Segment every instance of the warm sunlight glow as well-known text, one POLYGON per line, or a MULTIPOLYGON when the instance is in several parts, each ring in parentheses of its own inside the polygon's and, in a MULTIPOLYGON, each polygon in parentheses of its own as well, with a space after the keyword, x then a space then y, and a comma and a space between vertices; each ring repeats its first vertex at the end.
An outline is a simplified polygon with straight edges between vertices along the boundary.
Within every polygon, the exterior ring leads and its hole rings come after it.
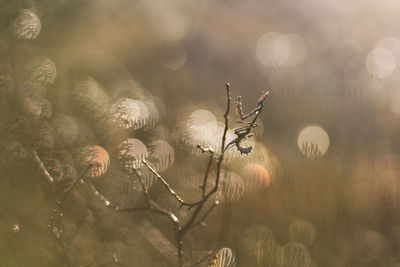
POLYGON ((110 164, 110 158, 108 153, 105 149, 100 146, 96 145, 91 145, 93 146, 88 146, 82 149, 82 154, 84 162, 84 166, 85 168, 89 168, 89 175, 92 177, 97 177, 103 175, 107 170, 110 164))
POLYGON ((297 143, 299 149, 303 154, 305 156, 309 158, 314 158, 323 156, 327 151, 329 147, 329 137, 327 133, 324 129, 317 125, 311 125, 307 126, 301 130, 298 136, 297 143))

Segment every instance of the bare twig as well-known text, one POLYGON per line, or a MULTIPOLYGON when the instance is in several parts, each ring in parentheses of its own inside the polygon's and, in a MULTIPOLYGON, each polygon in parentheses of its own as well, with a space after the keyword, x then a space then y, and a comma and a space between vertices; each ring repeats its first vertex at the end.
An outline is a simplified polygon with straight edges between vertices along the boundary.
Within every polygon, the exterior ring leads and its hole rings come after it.
MULTIPOLYGON (((118 211, 151 211, 162 215, 166 217, 174 224, 176 234, 180 230, 179 221, 178 217, 176 215, 169 211, 161 207, 155 202, 151 199, 147 188, 140 173, 137 169, 133 168, 132 169, 134 172, 139 178, 143 191, 144 195, 146 199, 146 207, 136 208, 119 208, 118 211)), ((155 172, 154 168, 153 170, 149 165, 145 165, 150 168, 155 172)), ((169 186, 168 182, 166 184, 169 186)))
MULTIPOLYGON (((230 91, 230 84, 228 83, 226 83, 227 102, 227 105, 225 115, 224 113, 225 125, 224 132, 222 137, 221 150, 222 152, 224 149, 226 139, 226 135, 229 127, 229 116, 231 100, 230 91)), ((223 158, 223 154, 221 151, 221 155, 223 158)), ((221 160, 222 162, 222 157, 221 160)))
MULTIPOLYGON (((138 174, 140 182, 142 186, 147 202, 148 208, 149 210, 160 214, 167 217, 173 224, 175 228, 175 235, 177 236, 181 228, 179 224, 179 220, 177 216, 173 213, 165 209, 160 207, 158 204, 151 200, 150 196, 140 173, 135 168, 135 173, 138 174)), ((177 242, 178 254, 182 249, 182 242, 180 242, 177 238, 177 242)), ((167 182, 166 184, 169 186, 167 182)))
MULTIPOLYGON (((70 267, 70 263, 68 254, 63 240, 62 239, 61 235, 61 231, 57 225, 56 227, 55 221, 55 217, 57 213, 58 212, 62 212, 58 209, 50 207, 51 211, 50 220, 50 222, 48 226, 50 232, 54 237, 61 248, 65 262, 66 266, 70 267)), ((47 180, 50 184, 54 184, 55 181, 44 165, 42 161, 37 154, 36 150, 32 150, 33 157, 37 164, 43 175, 47 180)), ((58 201, 54 201, 57 206, 60 206, 60 202, 58 201)), ((54 186, 53 189, 54 191, 54 186)))
MULTIPOLYGON (((225 153, 228 149, 234 146, 242 153, 246 154, 251 152, 252 148, 241 147, 241 142, 252 136, 251 130, 259 125, 256 122, 264 106, 264 102, 268 93, 262 95, 258 101, 256 107, 247 114, 243 116, 241 97, 236 100, 236 106, 239 110, 242 127, 238 128, 234 131, 237 137, 232 140, 227 140, 227 133, 229 128, 231 103, 230 86, 228 82, 226 85, 226 109, 223 115, 224 119, 224 129, 221 138, 221 147, 217 155, 211 148, 198 145, 197 147, 201 152, 209 155, 208 163, 205 172, 202 185, 200 185, 202 192, 201 199, 192 203, 186 202, 155 169, 147 161, 143 160, 143 164, 152 172, 168 191, 180 204, 194 210, 187 222, 181 225, 177 216, 172 212, 162 207, 157 203, 151 199, 149 192, 142 177, 137 169, 133 169, 140 181, 147 204, 143 207, 124 208, 112 203, 96 189, 93 184, 88 183, 88 186, 96 198, 100 200, 105 206, 115 210, 124 212, 137 211, 150 211, 161 215, 167 218, 173 224, 175 231, 178 260, 179 267, 183 267, 183 241, 188 231, 197 226, 204 225, 207 218, 219 203, 217 200, 205 210, 206 202, 218 191, 222 165, 225 153), (210 172, 214 161, 216 162, 215 181, 210 191, 207 191, 207 185, 210 172), (243 121, 252 118, 250 121, 243 121)), ((67 189, 58 201, 55 196, 56 192, 53 186, 53 200, 59 209, 52 209, 50 218, 49 229, 61 247, 67 266, 70 266, 67 250, 62 238, 61 230, 58 225, 60 220, 62 206, 72 191, 80 184, 84 185, 86 176, 91 167, 89 165, 88 170, 67 189)), ((33 158, 42 174, 50 184, 54 185, 56 181, 49 172, 35 150, 32 150, 33 158)), ((197 261, 194 265, 200 264, 212 255, 212 250, 204 258, 197 261)))
POLYGON ((201 144, 198 144, 196 147, 201 150, 202 153, 205 153, 209 154, 212 158, 217 159, 214 154, 214 151, 209 147, 202 147, 201 144))
MULTIPOLYGON (((94 185, 90 183, 89 186, 93 193, 97 198, 103 202, 106 207, 109 207, 113 209, 118 210, 120 209, 119 206, 112 203, 97 190, 94 185)), ((82 179, 82 183, 86 183, 83 181, 82 179)))
MULTIPOLYGON (((246 139, 252 136, 251 130, 259 125, 256 122, 264 106, 264 102, 268 93, 263 94, 257 102, 257 107, 250 111, 247 115, 243 116, 242 106, 240 97, 237 99, 236 104, 239 109, 240 117, 246 125, 235 130, 237 137, 226 145, 226 138, 229 127, 229 116, 231 103, 230 88, 229 82, 226 86, 227 101, 226 106, 226 110, 223 116, 224 118, 224 130, 221 139, 221 151, 219 155, 215 156, 214 151, 210 148, 197 145, 197 148, 201 150, 202 153, 206 153, 210 155, 210 157, 203 180, 203 184, 200 186, 202 190, 202 196, 200 200, 192 203, 187 202, 175 192, 166 180, 153 168, 150 165, 147 161, 143 160, 144 165, 158 178, 176 200, 183 206, 188 206, 189 209, 196 208, 186 224, 181 227, 177 226, 176 236, 177 240, 178 260, 179 267, 185 266, 183 264, 183 240, 187 232, 192 228, 199 225, 205 225, 204 221, 219 203, 218 201, 215 201, 213 205, 209 208, 197 222, 196 221, 204 206, 207 201, 218 189, 221 172, 221 168, 225 152, 231 147, 234 146, 242 153, 249 154, 253 147, 241 147, 240 143, 246 139), (206 187, 208 178, 212 163, 216 159, 216 177, 214 185, 211 191, 207 192, 206 187), (249 122, 245 122, 244 120, 250 117, 254 115, 253 119, 249 122)), ((147 199, 149 208, 155 207, 154 210, 160 212, 159 207, 150 198, 146 188, 144 191, 147 199)), ((167 215, 168 211, 160 213, 162 214, 167 215)))
POLYGON ((49 181, 47 182, 54 183, 54 179, 50 174, 44 165, 42 161, 37 154, 38 153, 34 150, 32 150, 33 157, 36 162, 37 163, 39 168, 42 172, 43 176, 49 181))
POLYGON ((209 174, 210 169, 214 158, 215 157, 211 156, 210 157, 205 174, 205 175, 203 179, 203 183, 201 187, 202 191, 202 198, 204 198, 206 194, 206 190, 207 182, 209 174))
POLYGON ((190 227, 193 228, 199 225, 206 226, 206 224, 204 222, 205 220, 208 216, 213 210, 216 207, 221 203, 218 201, 214 201, 213 205, 211 206, 210 207, 199 220, 199 221, 195 223, 190 227))
POLYGON ((66 265, 67 267, 71 266, 68 254, 64 241, 63 241, 61 236, 62 232, 60 228, 56 225, 55 220, 56 215, 58 216, 62 216, 61 214, 61 210, 54 208, 50 207, 51 209, 50 223, 49 223, 48 227, 50 232, 56 240, 60 247, 61 247, 66 265))
MULTIPOLYGON (((225 124, 223 135, 222 134, 221 152, 217 159, 217 168, 216 179, 214 187, 211 191, 203 196, 196 206, 195 210, 192 215, 188 222, 182 227, 177 236, 178 239, 178 243, 182 244, 184 236, 191 227, 202 209, 204 205, 211 195, 212 195, 217 191, 220 177, 220 172, 224 154, 224 149, 226 140, 226 136, 229 126, 229 117, 228 117, 230 110, 231 99, 230 92, 230 84, 226 82, 227 103, 226 110, 224 114, 225 124)), ((183 266, 183 254, 182 247, 178 247, 178 260, 179 266, 183 266)), ((205 179, 208 175, 209 168, 207 171, 205 177, 205 179)))
POLYGON ((69 195, 75 188, 79 183, 83 184, 84 182, 85 177, 87 176, 92 166, 90 165, 89 165, 86 170, 81 176, 81 177, 77 179, 67 191, 65 191, 65 192, 62 199, 58 201, 60 202, 60 206, 61 205, 65 202, 69 195))
POLYGON ((177 200, 181 205, 187 205, 189 206, 190 204, 186 202, 176 193, 165 179, 159 174, 157 172, 154 168, 152 168, 146 160, 142 160, 143 164, 157 177, 168 190, 177 200))
MULTIPOLYGON (((191 203, 184 201, 182 197, 180 197, 178 193, 174 190, 172 188, 166 180, 150 165, 147 161, 143 160, 142 161, 147 168, 156 176, 173 196, 181 205, 182 206, 187 206, 189 209, 190 210, 194 207, 200 204, 203 200, 203 198, 196 202, 191 203)), ((208 176, 210 169, 208 166, 205 174, 205 178, 208 177, 208 176)), ((203 188, 204 182, 203 185, 199 186, 203 188)), ((210 165, 209 165, 210 167, 212 166, 210 165)))
MULTIPOLYGON (((231 103, 230 86, 228 82, 226 85, 226 93, 227 97, 226 108, 224 115, 224 130, 221 139, 221 152, 217 157, 211 148, 205 147, 197 144, 197 148, 202 152, 210 155, 201 187, 202 191, 202 195, 199 201, 191 203, 186 202, 154 168, 145 160, 141 162, 152 172, 168 191, 182 206, 186 206, 190 209, 195 208, 187 223, 180 227, 178 218, 171 212, 161 207, 152 200, 146 187, 139 170, 133 169, 139 178, 141 183, 146 200, 146 207, 130 208, 119 208, 118 211, 151 211, 167 217, 174 225, 177 244, 178 263, 179 267, 183 267, 183 241, 186 234, 190 229, 199 225, 205 225, 204 221, 218 204, 219 206, 219 201, 215 201, 211 207, 196 221, 208 199, 218 190, 222 164, 225 152, 232 146, 236 146, 241 153, 247 154, 251 152, 252 147, 245 148, 240 146, 241 142, 252 136, 251 130, 259 125, 256 122, 264 106, 264 102, 268 93, 262 95, 257 103, 257 107, 244 116, 243 113, 240 98, 236 103, 239 108, 240 118, 244 120, 254 115, 253 119, 249 122, 241 121, 247 125, 234 130, 237 137, 226 144, 226 139, 230 121, 229 116, 231 103), (211 191, 207 192, 206 188, 209 174, 214 159, 216 162, 216 179, 211 191)), ((191 265, 192 266, 202 263, 205 260, 213 253, 210 253, 204 258, 191 265)))

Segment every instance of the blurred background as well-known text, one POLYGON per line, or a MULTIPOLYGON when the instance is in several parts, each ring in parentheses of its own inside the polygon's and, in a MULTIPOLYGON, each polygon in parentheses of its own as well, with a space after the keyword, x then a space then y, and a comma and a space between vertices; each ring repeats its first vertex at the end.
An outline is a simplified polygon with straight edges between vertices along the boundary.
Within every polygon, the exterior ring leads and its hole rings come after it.
MULTIPOLYGON (((141 163, 147 159, 185 200, 194 201, 202 195, 200 188, 208 158, 195 149, 198 143, 218 151, 220 146, 226 97, 225 83, 230 82, 232 96, 242 95, 244 113, 253 109, 262 92, 270 91, 253 138, 244 142, 254 150, 247 156, 230 149, 225 157, 219 189, 208 205, 218 199, 221 203, 206 220, 206 225, 194 228, 186 237, 184 247, 187 266, 210 253, 198 266, 274 266, 389 266, 400 266, 400 197, 399 193, 400 131, 400 19, 400 3, 395 0, 312 1, 278 0, 205 0, 201 1, 153 0, 128 1, 124 0, 0 0, 0 200, 0 266, 176 266, 173 225, 163 217, 143 211, 119 212, 114 207, 141 207, 145 204, 142 185, 131 171, 132 167, 140 169, 152 199, 175 214, 184 223, 193 212, 179 206, 162 185, 141 163)), ((232 110, 228 140, 234 139, 235 115, 232 110)))

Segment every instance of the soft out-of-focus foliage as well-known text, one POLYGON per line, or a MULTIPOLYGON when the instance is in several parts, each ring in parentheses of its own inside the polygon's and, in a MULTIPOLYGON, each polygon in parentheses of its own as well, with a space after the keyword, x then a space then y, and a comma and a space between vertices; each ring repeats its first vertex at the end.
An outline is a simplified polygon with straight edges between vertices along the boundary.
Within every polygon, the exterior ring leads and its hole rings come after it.
POLYGON ((175 158, 175 153, 173 147, 165 141, 163 140, 155 140, 149 144, 150 148, 149 158, 158 171, 164 171, 168 169, 174 162, 175 158))
POLYGON ((310 254, 308 250, 304 245, 297 243, 287 243, 283 248, 283 255, 282 266, 293 266, 306 267, 311 265, 311 258, 310 254))
POLYGON ((131 138, 124 141, 119 145, 118 150, 118 158, 123 165, 127 171, 132 171, 132 169, 136 169, 141 167, 143 165, 142 161, 146 159, 148 155, 147 149, 146 147, 140 140, 131 138))
POLYGON ((72 100, 76 103, 77 107, 82 113, 87 114, 88 118, 97 119, 105 115, 109 108, 109 101, 108 96, 105 91, 99 83, 91 77, 85 77, 75 83, 74 87, 71 93, 72 100))
MULTIPOLYGON (((146 159, 186 201, 195 201, 200 196, 207 156, 196 149, 197 143, 220 152, 225 98, 224 82, 229 81, 232 87, 232 98, 242 95, 243 111, 247 114, 264 89, 270 91, 260 125, 243 145, 254 147, 248 157, 233 149, 226 152, 218 191, 211 199, 221 201, 204 223, 194 228, 185 241, 185 261, 194 263, 199 255, 216 255, 214 264, 231 264, 233 254, 237 266, 319 266, 392 267, 400 264, 399 172, 400 54, 399 2, 392 0, 339 1, 249 0, 245 1, 107 0, 92 1, 4 0, 0 2, 0 198, 0 266, 64 266, 67 262, 63 250, 63 244, 71 266, 171 266, 167 256, 151 245, 153 236, 144 234, 141 227, 146 219, 162 234, 163 241, 175 242, 172 230, 166 219, 143 212, 119 212, 109 208, 114 205, 124 208, 145 206, 142 183, 159 205, 172 211, 184 222, 194 212, 180 206, 157 179, 140 161, 146 159), (139 167, 142 181, 132 171, 132 167, 139 167), (46 173, 35 160, 33 149, 41 161, 46 173), (56 181, 51 185, 47 184, 46 174, 56 181), (84 183, 76 182, 85 176, 84 183)), ((228 139, 235 138, 234 129, 243 126, 232 111, 228 139)), ((206 188, 211 189, 216 177, 212 168, 206 188)), ((202 262, 206 266, 213 257, 202 262)))
POLYGON ((235 201, 241 198, 244 193, 245 187, 244 189, 244 185, 243 178, 241 177, 237 174, 233 172, 226 171, 221 173, 220 184, 217 194, 217 198, 219 198, 222 200, 231 201, 235 201))
POLYGON ((269 240, 273 240, 273 234, 270 229, 265 226, 261 225, 252 225, 245 230, 240 239, 240 250, 242 251, 242 255, 247 258, 245 262, 248 262, 252 264, 262 266, 263 262, 264 255, 266 243, 269 240))
POLYGON ((14 35, 18 38, 23 39, 35 39, 39 34, 41 30, 41 22, 37 15, 30 10, 28 9, 20 9, 19 12, 18 16, 12 21, 10 26, 14 35))
POLYGON ((304 220, 297 220, 291 224, 289 228, 289 234, 291 243, 292 242, 296 242, 301 243, 306 245, 310 245, 314 242, 316 235, 316 231, 313 225, 308 222, 304 220))

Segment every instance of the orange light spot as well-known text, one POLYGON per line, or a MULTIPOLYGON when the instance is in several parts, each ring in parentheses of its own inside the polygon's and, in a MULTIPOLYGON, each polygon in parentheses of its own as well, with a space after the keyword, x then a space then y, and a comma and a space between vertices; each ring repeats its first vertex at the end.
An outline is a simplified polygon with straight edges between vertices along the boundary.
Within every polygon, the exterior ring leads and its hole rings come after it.
POLYGON ((243 170, 243 172, 245 179, 250 180, 245 183, 250 183, 255 185, 257 187, 269 186, 271 181, 270 180, 270 176, 268 172, 262 165, 256 164, 247 164, 243 170), (249 181, 252 180, 254 181, 249 181))

